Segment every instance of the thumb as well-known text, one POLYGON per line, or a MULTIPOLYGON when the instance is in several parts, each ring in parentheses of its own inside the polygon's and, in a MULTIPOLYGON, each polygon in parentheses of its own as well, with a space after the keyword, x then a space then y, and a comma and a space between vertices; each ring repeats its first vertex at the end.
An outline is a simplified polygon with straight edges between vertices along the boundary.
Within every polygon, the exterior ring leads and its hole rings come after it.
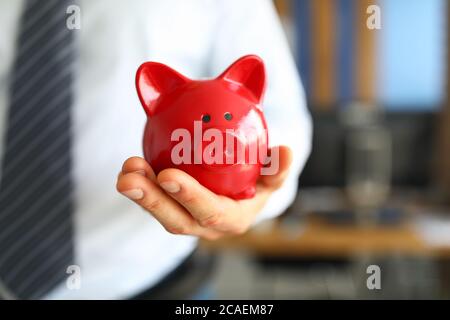
POLYGON ((292 160, 293 155, 291 149, 286 146, 278 146, 270 148, 270 163, 264 167, 271 167, 275 170, 266 170, 271 174, 262 174, 260 177, 260 182, 267 187, 273 189, 273 190, 278 189, 282 185, 288 174, 289 170, 292 160))

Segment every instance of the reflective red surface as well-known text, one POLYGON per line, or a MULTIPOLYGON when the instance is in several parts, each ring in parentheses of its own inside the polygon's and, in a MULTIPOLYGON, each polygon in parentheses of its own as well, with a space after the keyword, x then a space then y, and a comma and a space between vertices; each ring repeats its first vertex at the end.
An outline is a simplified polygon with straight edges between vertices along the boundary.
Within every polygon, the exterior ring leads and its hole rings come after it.
POLYGON ((147 116, 147 121, 143 140, 144 156, 154 169, 156 174, 166 168, 178 168, 188 173, 203 185, 216 193, 238 199, 254 197, 256 181, 260 174, 261 164, 265 157, 268 144, 267 128, 261 105, 265 88, 265 72, 262 60, 258 56, 250 55, 241 58, 234 63, 217 78, 208 80, 191 80, 165 65, 154 62, 146 62, 139 67, 136 76, 136 85, 138 94, 147 116))

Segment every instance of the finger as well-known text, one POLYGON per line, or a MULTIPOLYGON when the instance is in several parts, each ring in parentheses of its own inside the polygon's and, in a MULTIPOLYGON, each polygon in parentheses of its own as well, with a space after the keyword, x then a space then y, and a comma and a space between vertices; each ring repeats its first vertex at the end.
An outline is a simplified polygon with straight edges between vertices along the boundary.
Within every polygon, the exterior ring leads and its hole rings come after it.
POLYGON ((217 195, 203 186, 196 180, 188 174, 178 169, 165 169, 158 174, 157 179, 160 186, 183 206, 198 222, 201 226, 215 229, 223 231, 227 231, 230 224, 231 199, 217 195))
POLYGON ((268 166, 278 166, 278 169, 275 174, 269 175, 261 175, 260 180, 261 183, 273 190, 278 189, 282 184, 286 178, 288 174, 290 166, 292 162, 292 152, 290 148, 286 146, 279 146, 271 148, 271 162, 268 166))
POLYGON ((145 176, 154 181, 155 181, 156 177, 154 172, 153 170, 146 160, 140 157, 135 156, 127 159, 124 163, 122 167, 122 171, 124 174, 134 172, 145 176))
POLYGON ((185 209, 163 191, 153 182, 141 175, 136 173, 128 173, 121 176, 117 182, 117 190, 121 193, 141 206, 155 217, 163 226, 169 232, 175 234, 181 234, 202 235, 202 231, 197 223, 189 214, 185 209))

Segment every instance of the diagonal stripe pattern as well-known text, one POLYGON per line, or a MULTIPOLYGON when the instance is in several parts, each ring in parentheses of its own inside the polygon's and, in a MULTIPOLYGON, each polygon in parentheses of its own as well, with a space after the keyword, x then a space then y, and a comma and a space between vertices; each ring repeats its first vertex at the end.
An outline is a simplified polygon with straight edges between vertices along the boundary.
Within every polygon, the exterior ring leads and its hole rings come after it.
POLYGON ((66 9, 74 0, 26 0, 22 17, 10 89, 10 105, 8 115, 5 145, 0 176, 0 284, 16 297, 27 299, 39 298, 65 279, 67 266, 73 263, 74 252, 73 243, 73 193, 71 153, 72 142, 71 119, 74 49, 73 32, 66 27, 66 9))

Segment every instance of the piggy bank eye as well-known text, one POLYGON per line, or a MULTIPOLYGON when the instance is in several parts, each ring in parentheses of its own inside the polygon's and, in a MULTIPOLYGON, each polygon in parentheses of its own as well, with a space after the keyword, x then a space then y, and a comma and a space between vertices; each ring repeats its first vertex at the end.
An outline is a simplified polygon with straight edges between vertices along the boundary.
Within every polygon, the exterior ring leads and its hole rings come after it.
POLYGON ((228 112, 227 112, 224 114, 224 118, 229 121, 233 118, 232 114, 228 112))
POLYGON ((208 114, 206 114, 202 116, 202 120, 205 124, 206 123, 210 122, 211 118, 212 117, 208 114))

